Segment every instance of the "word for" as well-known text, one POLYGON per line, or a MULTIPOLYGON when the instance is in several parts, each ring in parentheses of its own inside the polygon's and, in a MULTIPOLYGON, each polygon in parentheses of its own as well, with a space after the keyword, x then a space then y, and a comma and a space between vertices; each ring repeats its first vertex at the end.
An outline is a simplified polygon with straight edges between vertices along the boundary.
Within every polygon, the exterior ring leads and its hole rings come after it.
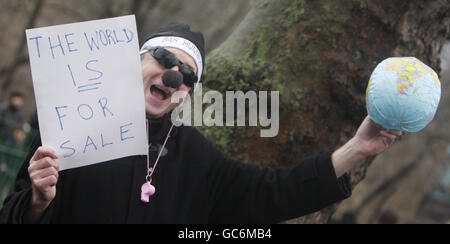
POLYGON ((84 120, 89 120, 93 119, 95 114, 94 111, 93 107, 97 109, 99 114, 104 116, 102 117, 107 118, 107 115, 112 116, 110 117, 114 116, 113 112, 107 107, 108 103, 108 99, 105 97, 98 99, 98 106, 97 104, 93 105, 85 104, 79 104, 76 108, 72 108, 65 105, 63 106, 57 106, 55 107, 56 115, 58 119, 61 131, 64 131, 63 120, 61 119, 66 118, 73 119, 73 114, 75 114, 75 118, 77 114, 79 118, 80 118, 84 120), (72 110, 72 116, 68 117, 68 116, 65 112, 70 109, 72 110))

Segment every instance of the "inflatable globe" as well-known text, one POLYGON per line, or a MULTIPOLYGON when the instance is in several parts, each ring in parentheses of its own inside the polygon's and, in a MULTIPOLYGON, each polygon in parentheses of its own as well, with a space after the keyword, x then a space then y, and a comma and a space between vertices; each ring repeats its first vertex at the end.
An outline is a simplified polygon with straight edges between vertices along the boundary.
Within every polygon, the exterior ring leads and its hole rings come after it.
POLYGON ((376 68, 372 74, 366 92, 366 99, 368 114, 374 122, 389 130, 396 130, 410 132, 417 132, 425 128, 433 119, 437 110, 441 95, 441 88, 439 78, 435 71, 430 68, 419 60, 411 56, 406 58, 389 58, 380 63, 376 68))

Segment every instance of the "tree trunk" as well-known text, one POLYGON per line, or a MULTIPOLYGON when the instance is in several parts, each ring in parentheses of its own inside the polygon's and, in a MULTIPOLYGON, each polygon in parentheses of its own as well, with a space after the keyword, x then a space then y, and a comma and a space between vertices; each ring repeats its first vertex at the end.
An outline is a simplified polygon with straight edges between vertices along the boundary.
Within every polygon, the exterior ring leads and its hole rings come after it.
MULTIPOLYGON (((450 0, 411 1, 389 0, 372 1, 356 0, 283 0, 277 1, 255 0, 251 9, 240 25, 224 43, 208 55, 204 86, 224 92, 228 90, 257 91, 265 91, 276 90, 280 91, 280 131, 276 138, 259 138, 260 127, 221 127, 203 128, 206 135, 215 142, 227 153, 236 158, 265 166, 288 166, 298 163, 299 159, 314 154, 335 149, 353 136, 366 114, 365 103, 365 89, 371 73, 377 64, 386 58, 393 56, 415 56, 439 72, 439 54, 444 41, 450 36, 450 0)), ((327 223, 336 206, 332 206, 317 213, 289 222, 294 223, 327 223)), ((373 159, 369 159, 365 164, 350 173, 353 187, 365 177, 368 166, 373 159)))

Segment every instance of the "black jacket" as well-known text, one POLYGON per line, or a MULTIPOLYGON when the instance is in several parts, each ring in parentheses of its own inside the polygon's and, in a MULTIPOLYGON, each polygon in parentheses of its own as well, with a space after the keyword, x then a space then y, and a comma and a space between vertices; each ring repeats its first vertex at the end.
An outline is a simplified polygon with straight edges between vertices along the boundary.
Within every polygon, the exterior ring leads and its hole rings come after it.
MULTIPOLYGON (((331 160, 331 153, 325 153, 307 158, 294 167, 273 169, 260 167, 254 164, 248 164, 226 157, 216 147, 194 128, 182 126, 176 129, 167 143, 165 156, 161 158, 155 171, 152 183, 157 188, 149 203, 140 202, 140 189, 145 180, 146 172, 146 156, 134 156, 60 172, 56 197, 41 218, 41 223, 274 223, 312 213, 350 196, 351 192, 347 175, 337 180, 331 160)), ((0 213, 0 223, 21 223, 31 197, 31 185, 27 170, 30 158, 41 144, 39 135, 33 143, 30 151, 17 177, 14 192, 5 200, 3 208, 0 213)), ((160 145, 150 147, 150 161, 153 163, 169 128, 169 120, 151 121, 150 130, 154 132, 150 138, 151 145, 160 145)))

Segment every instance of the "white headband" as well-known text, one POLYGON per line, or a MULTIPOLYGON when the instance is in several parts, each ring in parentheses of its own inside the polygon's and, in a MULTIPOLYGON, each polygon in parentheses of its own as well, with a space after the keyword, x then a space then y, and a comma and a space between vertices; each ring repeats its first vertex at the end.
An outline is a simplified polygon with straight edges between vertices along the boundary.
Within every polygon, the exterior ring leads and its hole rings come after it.
POLYGON ((162 37, 157 37, 150 39, 144 43, 141 49, 141 54, 147 52, 148 47, 154 47, 158 46, 165 47, 171 47, 180 49, 184 51, 192 57, 196 63, 198 72, 197 71, 198 80, 196 86, 197 86, 201 79, 202 72, 203 68, 203 64, 201 54, 198 48, 190 41, 186 39, 181 37, 171 36, 160 36, 162 37))

